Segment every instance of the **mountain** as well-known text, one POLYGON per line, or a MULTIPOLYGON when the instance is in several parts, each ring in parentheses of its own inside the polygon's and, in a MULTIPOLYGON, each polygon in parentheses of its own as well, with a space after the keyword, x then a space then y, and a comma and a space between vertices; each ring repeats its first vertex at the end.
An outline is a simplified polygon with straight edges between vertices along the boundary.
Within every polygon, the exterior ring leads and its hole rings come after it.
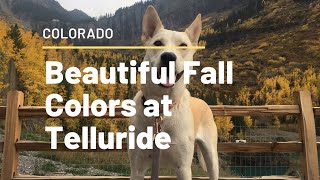
POLYGON ((200 14, 205 15, 213 12, 226 11, 241 6, 247 2, 247 0, 174 0, 176 1, 168 0, 154 0, 150 1, 142 2, 137 3, 132 6, 124 8, 117 10, 113 16, 107 16, 100 18, 96 24, 100 27, 106 25, 116 31, 115 35, 115 39, 122 41, 126 41, 129 40, 134 41, 140 39, 141 31, 141 24, 144 13, 147 8, 147 6, 152 5, 156 8, 160 16, 164 23, 164 26, 169 29, 175 29, 185 27, 193 21, 197 14, 202 13, 200 14))
POLYGON ((114 38, 110 41, 78 42, 80 41, 73 42, 77 44, 96 44, 123 44, 128 45, 136 42, 140 40, 141 32, 141 24, 144 12, 150 4, 151 5, 155 6, 160 16, 164 21, 165 26, 170 29, 175 29, 185 27, 190 23, 191 23, 198 13, 202 13, 204 15, 211 13, 222 14, 218 12, 227 12, 244 4, 249 0, 177 0, 173 1, 169 0, 151 0, 137 3, 132 6, 119 9, 112 15, 108 14, 97 21, 90 17, 80 10, 66 11, 56 0, 2 0, 7 2, 10 10, 15 16, 24 21, 26 25, 41 34, 44 28, 79 28, 112 28, 114 31, 114 38))
POLYGON ((6 12, 7 14, 10 10, 8 6, 8 2, 6 0, 2 0, 1 2, 0 0, 0 11, 2 12, 6 12))
POLYGON ((10 24, 18 24, 23 26, 26 23, 16 17, 12 12, 9 6, 9 0, 0 0, 0 19, 3 19, 10 24))
POLYGON ((75 10, 69 11, 70 18, 73 20, 79 21, 83 21, 92 20, 92 18, 82 11, 77 9, 73 9, 75 10))
POLYGON ((25 21, 34 23, 35 22, 49 22, 53 20, 54 19, 64 22, 69 22, 74 23, 93 20, 93 18, 92 18, 83 12, 79 10, 68 11, 61 6, 57 1, 53 0, 10 0, 8 1, 9 7, 10 9, 15 16, 25 21))

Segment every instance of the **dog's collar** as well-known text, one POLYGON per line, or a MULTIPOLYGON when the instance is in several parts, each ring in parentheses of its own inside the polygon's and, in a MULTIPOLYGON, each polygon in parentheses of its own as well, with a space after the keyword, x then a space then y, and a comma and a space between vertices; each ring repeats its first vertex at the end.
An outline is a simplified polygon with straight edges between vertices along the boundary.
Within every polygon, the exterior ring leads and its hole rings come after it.
MULTIPOLYGON (((145 107, 143 108, 150 107, 153 105, 145 105, 145 102, 148 100, 144 97, 146 96, 143 96, 141 97, 142 105, 145 107)), ((171 102, 173 103, 169 105, 169 110, 171 110, 177 103, 178 105, 178 100, 176 99, 171 102)), ((159 111, 161 115, 163 113, 163 109, 161 106, 159 111)))

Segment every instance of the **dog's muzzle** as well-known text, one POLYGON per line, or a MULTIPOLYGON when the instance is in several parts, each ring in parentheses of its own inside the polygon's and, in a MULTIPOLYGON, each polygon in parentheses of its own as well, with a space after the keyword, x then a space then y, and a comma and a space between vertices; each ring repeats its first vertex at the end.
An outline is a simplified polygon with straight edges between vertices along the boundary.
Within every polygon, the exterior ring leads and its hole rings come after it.
MULTIPOLYGON (((161 58, 161 61, 160 66, 162 67, 166 67, 167 69, 167 77, 165 85, 160 83, 159 86, 167 88, 173 87, 175 85, 170 83, 169 82, 169 63, 171 62, 175 62, 177 60, 177 56, 174 53, 170 52, 166 52, 162 54, 160 58, 161 58)), ((176 72, 174 76, 175 82, 175 83, 179 81, 181 78, 184 72, 185 71, 181 71, 180 73, 176 72)), ((158 78, 160 78, 160 73, 158 70, 158 78)))

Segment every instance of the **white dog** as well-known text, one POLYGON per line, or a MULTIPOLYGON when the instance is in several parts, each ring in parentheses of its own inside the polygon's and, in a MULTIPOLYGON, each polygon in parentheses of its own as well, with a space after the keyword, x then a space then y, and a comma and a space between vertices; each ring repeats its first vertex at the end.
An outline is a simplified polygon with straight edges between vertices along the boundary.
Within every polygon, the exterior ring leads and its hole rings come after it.
MULTIPOLYGON (((150 74, 147 75, 147 83, 141 86, 141 90, 135 97, 137 114, 131 120, 131 124, 136 127, 135 133, 146 132, 148 126, 154 126, 154 118, 148 118, 143 113, 144 107, 142 102, 146 99, 153 99, 160 102, 164 95, 168 95, 170 99, 176 102, 171 111, 173 116, 164 118, 163 124, 161 126, 161 130, 169 134, 174 144, 167 150, 161 150, 160 161, 160 167, 171 167, 175 169, 178 180, 192 180, 191 166, 194 154, 195 142, 197 145, 197 152, 201 166, 207 171, 211 180, 218 180, 219 172, 217 145, 217 130, 212 113, 208 105, 203 101, 199 99, 191 97, 183 82, 184 74, 183 76, 184 61, 192 61, 195 49, 148 49, 144 61, 149 61, 151 67, 167 67, 170 61, 174 61, 176 65, 176 84, 171 84, 167 83, 158 85, 152 83, 150 74)), ((151 6, 149 6, 143 18, 142 41, 147 46, 197 46, 202 27, 201 18, 200 13, 191 25, 183 32, 172 31, 164 29, 161 21, 155 9, 151 6)), ((152 159, 152 150, 142 150, 138 148, 129 151, 129 155, 131 168, 131 180, 140 180, 144 179, 145 173, 151 167, 152 159)))

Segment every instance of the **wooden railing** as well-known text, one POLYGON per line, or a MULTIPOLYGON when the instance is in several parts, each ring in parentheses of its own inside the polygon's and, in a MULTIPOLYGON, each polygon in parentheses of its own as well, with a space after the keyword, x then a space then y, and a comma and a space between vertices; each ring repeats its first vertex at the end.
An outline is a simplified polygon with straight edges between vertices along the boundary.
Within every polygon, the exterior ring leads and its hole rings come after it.
MULTIPOLYGON (((311 94, 307 91, 302 91, 295 93, 297 105, 277 105, 255 106, 210 106, 214 116, 259 116, 288 115, 295 115, 299 116, 300 136, 302 141, 298 142, 274 142, 252 143, 218 143, 218 152, 297 152, 301 153, 301 165, 304 169, 303 174, 303 178, 307 180, 313 180, 318 179, 319 175, 318 168, 318 161, 317 146, 320 146, 316 140, 315 119, 315 115, 320 115, 320 107, 312 107, 311 94)), ((58 148, 55 150, 51 150, 50 146, 50 142, 20 141, 21 129, 21 124, 23 120, 30 121, 37 118, 49 118, 45 110, 45 107, 23 106, 24 96, 23 92, 11 90, 7 95, 7 107, 0 107, 0 118, 5 118, 5 135, 4 142, 0 142, 0 151, 3 151, 3 159, 1 180, 45 180, 54 179, 58 180, 66 179, 81 180, 86 179, 90 180, 97 179, 101 180, 128 179, 128 177, 65 177, 67 176, 52 177, 21 176, 17 174, 18 154, 21 151, 87 151, 101 152, 106 150, 96 149, 98 150, 70 150, 65 147, 64 143, 58 143, 58 148)), ((117 108, 116 118, 122 117, 120 113, 121 108, 117 108)), ((66 114, 62 114, 59 118, 69 118, 66 114)), ((160 179, 174 179, 174 177, 163 177, 160 179)), ((126 149, 120 150, 107 150, 109 151, 126 151, 126 149)), ((269 179, 286 179, 285 177, 281 178, 274 178, 270 177, 269 179)), ((112 118, 107 115, 103 118, 112 118)), ((193 178, 196 179, 204 179, 202 178, 193 178)), ((54 107, 57 108, 64 108, 62 107, 54 107)))

